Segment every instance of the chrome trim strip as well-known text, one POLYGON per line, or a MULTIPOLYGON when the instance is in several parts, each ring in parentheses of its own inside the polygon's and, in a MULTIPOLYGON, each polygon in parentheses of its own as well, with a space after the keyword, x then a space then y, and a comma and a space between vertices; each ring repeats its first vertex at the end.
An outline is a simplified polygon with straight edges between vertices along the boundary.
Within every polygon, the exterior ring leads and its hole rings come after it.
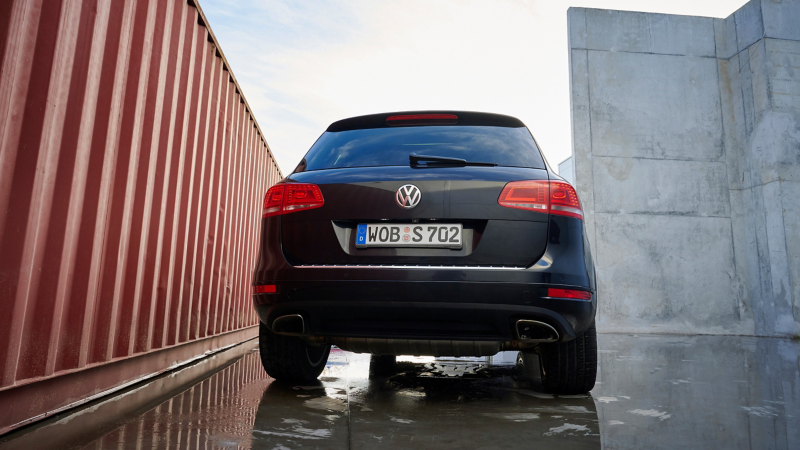
POLYGON ((425 265, 300 265, 292 267, 298 268, 321 269, 424 269, 429 270, 433 269, 438 270, 525 270, 527 267, 513 266, 447 266, 425 265))

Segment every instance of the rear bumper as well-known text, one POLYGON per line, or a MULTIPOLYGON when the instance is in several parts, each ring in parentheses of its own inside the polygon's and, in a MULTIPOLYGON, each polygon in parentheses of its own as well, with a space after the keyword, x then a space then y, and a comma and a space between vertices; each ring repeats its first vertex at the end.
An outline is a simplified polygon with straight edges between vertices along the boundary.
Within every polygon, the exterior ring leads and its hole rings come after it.
MULTIPOLYGON (((531 319, 547 323, 557 330, 562 341, 570 340, 584 332, 594 320, 596 301, 594 295, 590 301, 547 298, 547 287, 577 288, 574 286, 504 282, 452 281, 413 281, 405 280, 284 281, 277 283, 277 294, 254 294, 254 303, 260 319, 269 327, 276 318, 296 313, 302 316, 305 324, 305 335, 335 337, 382 338, 439 340, 510 341, 515 340, 514 325, 519 319, 531 319)), ((465 272, 457 272, 448 276, 461 277, 465 272)))
POLYGON ((423 266, 291 266, 281 251, 280 228, 277 221, 263 220, 262 245, 254 275, 254 285, 275 285, 277 293, 253 295, 254 306, 262 322, 270 328, 275 319, 284 315, 298 314, 302 316, 306 335, 332 337, 423 340, 514 341, 516 320, 526 319, 541 321, 556 329, 561 340, 570 340, 584 332, 594 320, 597 302, 595 294, 590 301, 547 298, 547 287, 595 291, 594 269, 582 223, 579 219, 552 215, 546 250, 539 260, 527 267, 423 266))

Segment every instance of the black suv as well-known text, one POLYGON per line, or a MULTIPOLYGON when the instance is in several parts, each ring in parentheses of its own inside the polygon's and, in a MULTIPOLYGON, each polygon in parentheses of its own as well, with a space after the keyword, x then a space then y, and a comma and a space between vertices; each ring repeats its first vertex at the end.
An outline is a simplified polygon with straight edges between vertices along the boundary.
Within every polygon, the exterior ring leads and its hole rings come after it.
POLYGON ((328 127, 289 176, 269 189, 264 200, 260 252, 254 275, 253 301, 260 320, 261 357, 266 373, 277 379, 315 379, 325 367, 331 344, 345 350, 376 355, 488 356, 503 350, 518 350, 534 362, 543 387, 555 393, 583 393, 594 387, 596 373, 595 274, 576 190, 548 167, 528 128, 517 118, 487 113, 452 111, 428 111, 378 114, 339 120, 328 127))

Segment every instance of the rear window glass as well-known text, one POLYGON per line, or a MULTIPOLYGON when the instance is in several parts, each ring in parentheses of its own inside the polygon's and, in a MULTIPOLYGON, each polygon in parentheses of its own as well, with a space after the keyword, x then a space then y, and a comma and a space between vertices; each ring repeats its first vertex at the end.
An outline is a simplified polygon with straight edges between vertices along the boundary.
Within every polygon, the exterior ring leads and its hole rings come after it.
POLYGON ((501 166, 544 168, 543 160, 529 131, 524 127, 466 126, 422 126, 416 127, 363 129, 335 132, 325 132, 305 155, 306 170, 313 170, 356 167, 409 165, 409 154, 460 158, 468 161, 495 163, 501 166))

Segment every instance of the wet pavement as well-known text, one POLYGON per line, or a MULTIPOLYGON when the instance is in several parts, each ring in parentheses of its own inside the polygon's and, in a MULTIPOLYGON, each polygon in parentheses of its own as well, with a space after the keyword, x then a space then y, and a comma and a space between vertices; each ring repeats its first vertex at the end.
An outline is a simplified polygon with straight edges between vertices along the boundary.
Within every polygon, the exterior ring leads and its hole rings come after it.
POLYGON ((275 382, 262 371, 254 342, 243 344, 113 397, 92 403, 74 412, 58 416, 0 439, 0 448, 146 449, 155 448, 327 449, 418 448, 454 449, 525 448, 581 449, 586 448, 755 448, 800 449, 800 342, 780 339, 712 336, 641 336, 601 334, 598 385, 588 396, 553 396, 537 392, 516 367, 517 352, 505 352, 491 358, 428 358, 402 357, 389 373, 370 372, 370 356, 332 350, 328 366, 317 382, 300 385, 275 382))

